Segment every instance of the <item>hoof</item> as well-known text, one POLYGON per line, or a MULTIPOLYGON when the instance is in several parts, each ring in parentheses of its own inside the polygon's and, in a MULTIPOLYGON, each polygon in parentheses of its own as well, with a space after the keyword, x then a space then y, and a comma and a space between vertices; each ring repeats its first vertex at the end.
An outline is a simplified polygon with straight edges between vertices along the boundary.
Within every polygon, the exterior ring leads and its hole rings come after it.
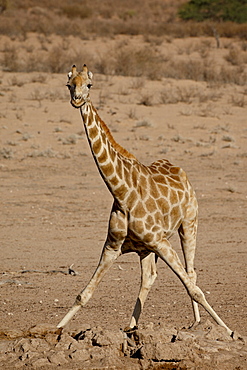
POLYGON ((130 334, 131 334, 138 330, 138 326, 134 326, 133 328, 129 327, 126 327, 124 330, 125 333, 130 334))

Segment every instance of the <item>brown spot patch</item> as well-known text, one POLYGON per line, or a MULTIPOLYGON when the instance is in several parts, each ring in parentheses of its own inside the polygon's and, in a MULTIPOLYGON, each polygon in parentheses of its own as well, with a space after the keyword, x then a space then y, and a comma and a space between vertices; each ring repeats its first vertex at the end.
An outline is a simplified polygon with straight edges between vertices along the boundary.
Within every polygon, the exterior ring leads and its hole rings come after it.
POLYGON ((138 182, 138 186, 139 192, 141 196, 142 199, 145 199, 147 195, 148 191, 147 186, 147 181, 145 177, 141 175, 138 182))
POLYGON ((156 184, 151 177, 149 178, 150 192, 151 196, 155 199, 156 199, 160 197, 160 193, 158 189, 156 184))
POLYGON ((129 170, 128 169, 124 167, 124 177, 125 181, 129 188, 130 186, 131 188, 132 184, 131 179, 129 174, 129 170))
POLYGON ((108 177, 114 173, 114 168, 111 162, 105 165, 103 165, 100 167, 103 173, 106 177, 108 177))
POLYGON ((110 183, 114 186, 115 186, 119 183, 119 179, 115 176, 109 180, 110 183))
POLYGON ((155 182, 163 184, 166 184, 166 177, 160 174, 161 175, 154 175, 153 178, 155 182))
POLYGON ((142 221, 134 221, 132 224, 132 231, 133 231, 137 234, 142 234, 144 231, 144 226, 142 221))
POLYGON ((94 116, 92 111, 90 110, 88 114, 88 116, 87 125, 90 126, 94 123, 94 116))
POLYGON ((137 195, 136 190, 132 190, 127 199, 127 203, 129 207, 130 210, 135 203, 136 203, 137 199, 137 195))
POLYGON ((178 222, 179 220, 180 222, 181 216, 181 212, 179 206, 174 206, 176 207, 173 207, 170 213, 170 218, 172 226, 173 228, 178 222))
POLYGON ((134 168, 131 173, 132 181, 134 187, 137 187, 139 178, 139 175, 138 170, 137 172, 134 168))
POLYGON ((146 220, 145 225, 146 230, 151 230, 154 225, 154 220, 152 216, 150 215, 149 215, 146 220))
POLYGON ((154 237, 154 234, 150 232, 151 233, 146 233, 143 238, 143 240, 145 243, 149 243, 153 241, 154 237))
POLYGON ((145 205, 146 207, 148 212, 153 213, 157 208, 157 207, 156 203, 152 197, 149 197, 147 201, 146 200, 145 205))
POLYGON ((124 163, 125 168, 126 168, 129 172, 133 164, 128 160, 127 159, 124 163))
POLYGON ((102 163, 106 162, 108 154, 107 156, 107 152, 105 148, 103 148, 103 150, 101 154, 99 155, 98 159, 99 163, 102 163))
POLYGON ((97 137, 98 135, 98 130, 96 126, 94 125, 93 127, 88 129, 88 133, 90 138, 93 139, 97 137))
POLYGON ((178 174, 180 171, 180 167, 177 167, 174 166, 170 167, 170 172, 173 174, 178 174))
POLYGON ((102 139, 102 143, 106 145, 107 143, 108 148, 108 152, 110 152, 111 148, 110 144, 107 142, 107 139, 105 133, 102 132, 101 139, 102 139))
POLYGON ((180 176, 176 175, 171 175, 171 178, 174 180, 179 182, 180 180, 181 182, 180 176))
POLYGON ((102 145, 101 142, 100 137, 99 139, 95 141, 92 145, 93 152, 97 155, 100 151, 102 145))
POLYGON ((158 226, 153 226, 151 231, 155 233, 156 232, 160 230, 160 227, 158 226))
POLYGON ((166 199, 162 197, 163 198, 159 198, 157 201, 157 205, 158 207, 162 212, 164 214, 168 213, 168 212, 170 208, 169 202, 166 200, 168 199, 166 199))
POLYGON ((157 184, 159 191, 160 189, 160 194, 165 197, 167 198, 169 194, 169 190, 168 186, 159 184, 157 184))
POLYGON ((145 216, 146 212, 141 202, 138 202, 138 203, 135 207, 132 213, 133 217, 138 218, 143 218, 145 216))
POLYGON ((114 191, 114 197, 115 195, 117 199, 123 200, 125 197, 128 190, 129 189, 125 186, 127 185, 122 184, 124 185, 122 185, 116 189, 114 191))
POLYGON ((178 195, 176 191, 172 189, 170 195, 170 201, 171 205, 176 204, 177 204, 179 200, 178 195))
POLYGON ((184 197, 184 192, 183 192, 180 190, 177 191, 177 192, 179 199, 179 200, 181 203, 184 197))
POLYGON ((122 170, 123 172, 122 162, 120 158, 117 158, 117 163, 115 169, 117 174, 121 179, 122 177, 122 170))
POLYGON ((157 224, 161 224, 163 218, 161 213, 160 212, 156 212, 154 216, 155 223, 157 224))
POLYGON ((163 166, 161 167, 159 167, 159 172, 164 175, 169 175, 169 170, 163 166))
POLYGON ((177 189, 179 189, 184 190, 184 186, 183 183, 179 182, 181 181, 176 181, 172 178, 170 176, 169 181, 169 185, 174 188, 177 189))

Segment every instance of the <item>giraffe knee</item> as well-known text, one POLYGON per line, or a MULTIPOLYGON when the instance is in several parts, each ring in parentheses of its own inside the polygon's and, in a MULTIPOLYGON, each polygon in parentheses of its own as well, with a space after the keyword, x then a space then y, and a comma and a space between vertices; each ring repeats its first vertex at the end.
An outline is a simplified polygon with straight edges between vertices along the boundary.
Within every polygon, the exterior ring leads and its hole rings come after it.
POLYGON ((151 272, 150 274, 146 274, 145 278, 144 279, 144 287, 149 290, 152 286, 157 277, 157 275, 156 271, 151 272))
POLYGON ((193 271, 188 271, 188 275, 193 283, 195 284, 197 279, 197 275, 195 271, 196 270, 191 270, 193 271))
POLYGON ((192 288, 188 289, 188 292, 191 298, 196 302, 200 304, 203 304, 205 302, 205 298, 204 294, 199 287, 195 286, 192 288))

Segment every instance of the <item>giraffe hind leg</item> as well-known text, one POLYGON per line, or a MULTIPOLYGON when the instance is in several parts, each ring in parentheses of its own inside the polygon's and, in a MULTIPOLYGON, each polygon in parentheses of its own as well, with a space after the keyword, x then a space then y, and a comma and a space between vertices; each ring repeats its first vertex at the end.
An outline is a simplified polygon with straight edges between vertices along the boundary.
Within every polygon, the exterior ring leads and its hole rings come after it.
MULTIPOLYGON (((179 234, 182 249, 184 257, 185 264, 185 268, 188 275, 190 277, 194 284, 196 284, 197 276, 194 267, 194 262, 196 247, 196 242, 197 222, 196 218, 191 221, 184 221, 179 228, 178 232, 179 234)), ((192 298, 192 305, 194 316, 194 322, 193 326, 198 324, 200 321, 200 316, 198 304, 192 298)))
POLYGON ((233 333, 232 330, 226 325, 209 304, 200 288, 197 286, 189 276, 183 267, 181 262, 176 252, 172 248, 168 240, 164 239, 159 244, 155 249, 155 253, 172 269, 179 278, 185 287, 192 300, 202 305, 204 308, 216 322, 216 323, 225 328, 231 337, 233 333))

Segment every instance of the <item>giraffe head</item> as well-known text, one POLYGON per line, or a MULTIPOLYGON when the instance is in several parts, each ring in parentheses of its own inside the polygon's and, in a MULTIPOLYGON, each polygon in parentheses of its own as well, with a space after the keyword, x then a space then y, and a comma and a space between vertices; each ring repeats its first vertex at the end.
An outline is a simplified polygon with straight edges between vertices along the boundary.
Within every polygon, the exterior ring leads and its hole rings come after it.
POLYGON ((89 72, 85 63, 81 72, 78 72, 75 65, 73 65, 71 70, 68 74, 68 79, 67 86, 69 89, 71 97, 71 104, 76 108, 80 108, 83 104, 87 102, 89 98, 89 91, 92 85, 92 79, 93 75, 92 72, 89 72))

